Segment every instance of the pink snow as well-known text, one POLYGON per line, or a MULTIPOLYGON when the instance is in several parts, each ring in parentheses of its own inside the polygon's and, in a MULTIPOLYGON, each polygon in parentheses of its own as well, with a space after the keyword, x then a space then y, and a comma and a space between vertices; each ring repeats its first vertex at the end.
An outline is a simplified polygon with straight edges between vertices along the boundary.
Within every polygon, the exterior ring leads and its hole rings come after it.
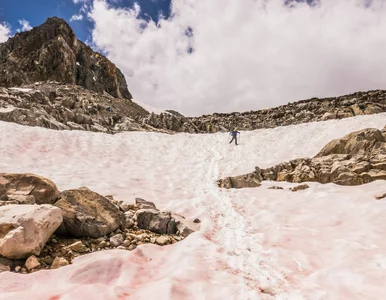
POLYGON ((265 182, 260 188, 233 190, 218 189, 214 182, 219 178, 253 171, 255 166, 265 167, 299 157, 313 156, 328 142, 355 130, 366 128, 382 128, 386 123, 386 113, 338 120, 246 132, 242 132, 239 146, 226 144, 229 136, 225 133, 201 135, 178 134, 174 135, 134 132, 113 135, 73 131, 56 131, 0 122, 1 172, 32 172, 52 179, 60 190, 85 186, 104 195, 111 194, 117 199, 132 202, 137 196, 154 202, 161 210, 170 210, 202 221, 200 230, 177 244, 162 247, 148 244, 139 246, 135 251, 114 250, 99 252, 78 257, 73 264, 56 270, 41 271, 27 275, 6 272, 0 273, 0 299, 56 300, 83 299, 295 299, 386 299, 386 242, 384 238, 386 230, 386 201, 374 199, 374 195, 386 192, 386 181, 377 181, 366 185, 351 187, 328 184, 309 183, 310 189, 292 193, 288 188, 294 184, 265 182), (271 185, 283 186, 285 190, 268 190, 271 185))

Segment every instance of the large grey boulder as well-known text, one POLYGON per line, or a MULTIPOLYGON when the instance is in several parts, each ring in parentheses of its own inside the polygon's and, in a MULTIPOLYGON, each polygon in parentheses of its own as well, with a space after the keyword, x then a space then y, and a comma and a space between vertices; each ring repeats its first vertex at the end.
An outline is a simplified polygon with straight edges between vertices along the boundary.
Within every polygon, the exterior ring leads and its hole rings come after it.
POLYGON ((123 212, 109 200, 101 195, 86 188, 79 189, 73 189, 64 191, 59 195, 59 200, 54 204, 62 210, 63 216, 63 223, 58 229, 56 233, 60 235, 76 237, 91 237, 96 238, 101 237, 110 233, 121 227, 125 224, 125 217, 123 212))
POLYGON ((169 212, 161 212, 156 209, 141 209, 136 212, 135 217, 137 221, 138 228, 144 229, 160 234, 175 234, 177 231, 176 223, 171 213, 169 212))

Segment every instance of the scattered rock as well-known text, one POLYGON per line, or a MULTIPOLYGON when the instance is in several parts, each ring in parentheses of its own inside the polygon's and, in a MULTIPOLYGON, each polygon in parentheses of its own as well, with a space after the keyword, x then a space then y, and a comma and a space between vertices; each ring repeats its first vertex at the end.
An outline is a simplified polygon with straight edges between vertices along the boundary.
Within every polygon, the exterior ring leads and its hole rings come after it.
POLYGON ((267 189, 282 190, 283 190, 283 187, 277 186, 272 186, 267 189))
POLYGON ((0 273, 2 272, 11 271, 11 269, 9 265, 4 265, 0 263, 0 273))
POLYGON ((71 250, 79 253, 83 253, 88 252, 88 248, 81 242, 83 241, 78 241, 68 246, 71 250))
POLYGON ((292 188, 289 189, 294 192, 301 190, 303 190, 308 188, 310 187, 306 184, 302 184, 297 186, 296 186, 292 188))
POLYGON ((63 213, 63 222, 57 231, 58 235, 78 237, 91 237, 96 238, 101 237, 112 232, 118 228, 124 225, 125 217, 123 213, 106 198, 92 191, 84 189, 72 189, 61 193, 58 201, 54 204, 61 209, 63 213))
POLYGON ((135 224, 134 220, 130 218, 125 215, 126 219, 125 224, 125 229, 129 229, 133 228, 133 227, 135 224))
POLYGON ((193 222, 196 223, 201 223, 201 221, 200 220, 196 218, 196 220, 195 218, 193 222))
POLYGON ((135 244, 131 244, 127 249, 130 251, 134 250, 134 248, 135 250, 137 246, 135 244))
POLYGON ((0 255, 12 259, 19 259, 26 258, 32 255, 39 255, 42 249, 50 237, 63 221, 61 210, 49 204, 43 205, 9 205, 0 207, 0 255))
POLYGON ((376 199, 379 200, 385 198, 386 198, 386 193, 383 193, 385 194, 375 196, 376 199))
POLYGON ((257 177, 255 173, 251 173, 249 174, 232 177, 228 177, 222 180, 217 181, 218 187, 223 188, 229 189, 232 188, 249 188, 262 186, 260 181, 257 177))
POLYGON ((21 270, 21 266, 24 265, 25 261, 23 260, 8 259, 3 257, 0 257, 0 272, 3 271, 12 271, 13 269, 20 268, 21 270))
POLYGON ((120 246, 123 242, 124 240, 122 234, 118 234, 114 235, 114 236, 110 238, 110 244, 112 247, 116 247, 120 246))
POLYGON ((40 266, 40 262, 39 261, 36 257, 36 256, 32 255, 34 256, 30 256, 26 261, 25 266, 27 269, 29 271, 36 268, 40 266))
POLYGON ((69 265, 69 263, 65 258, 61 257, 56 257, 53 262, 51 266, 51 269, 56 269, 64 266, 69 265))
POLYGON ((130 240, 125 240, 122 245, 127 248, 128 247, 130 246, 131 242, 130 240))
POLYGON ((161 235, 163 236, 159 236, 156 240, 156 242, 157 244, 162 246, 163 245, 169 244, 170 242, 169 236, 167 236, 161 235))
POLYGON ((108 246, 106 241, 102 241, 101 243, 100 241, 99 247, 102 248, 102 249, 107 247, 108 246))
POLYGON ((126 213, 126 212, 130 212, 129 211, 134 209, 135 205, 134 205, 130 203, 125 202, 121 201, 123 202, 119 203, 119 206, 122 211, 126 213))

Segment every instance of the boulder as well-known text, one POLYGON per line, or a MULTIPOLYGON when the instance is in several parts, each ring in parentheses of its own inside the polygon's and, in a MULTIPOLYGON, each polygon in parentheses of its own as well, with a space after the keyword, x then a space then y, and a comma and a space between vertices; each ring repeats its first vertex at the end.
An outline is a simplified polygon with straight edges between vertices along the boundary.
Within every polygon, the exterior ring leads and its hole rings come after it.
POLYGON ((116 247, 120 246, 124 241, 122 234, 117 234, 113 236, 112 236, 109 241, 110 241, 110 245, 115 248, 116 247))
POLYGON ((358 115, 363 115, 364 113, 362 109, 360 108, 358 104, 355 104, 351 106, 351 108, 353 112, 353 114, 357 116, 358 115))
POLYGON ((51 268, 52 269, 56 269, 64 266, 69 265, 68 259, 67 261, 65 258, 61 257, 56 257, 52 263, 51 268))
POLYGON ((9 173, 0 173, 0 197, 4 197, 5 201, 9 200, 19 204, 52 204, 58 199, 59 191, 55 183, 48 179, 37 175, 31 174, 15 173, 17 174, 9 173))
POLYGON ((82 253, 88 252, 88 248, 84 245, 82 241, 78 241, 68 246, 68 248, 75 252, 82 253))
POLYGON ((29 257, 26 261, 25 266, 29 271, 40 266, 40 262, 39 261, 36 257, 36 256, 33 255, 29 257))
POLYGON ((130 215, 132 214, 129 214, 125 213, 125 222, 124 229, 130 229, 135 226, 135 221, 134 221, 132 216, 130 215))
POLYGON ((222 180, 218 180, 217 183, 218 187, 223 188, 229 189, 232 188, 249 188, 262 186, 260 181, 257 177, 255 173, 251 173, 249 174, 232 177, 228 177, 222 180))
POLYGON ((172 215, 176 223, 177 231, 176 233, 181 236, 184 237, 186 237, 192 233, 197 231, 199 230, 199 226, 196 222, 188 220, 181 216, 174 214, 172 215))
POLYGON ((367 152, 372 149, 380 147, 381 148, 386 149, 385 141, 386 141, 381 131, 377 129, 370 128, 353 132, 343 137, 344 138, 335 139, 328 143, 315 157, 319 157, 326 156, 333 154, 347 154, 354 155, 367 152))
POLYGON ((371 105, 367 106, 367 107, 364 112, 366 114, 376 114, 384 112, 384 110, 380 107, 377 105, 371 105))
POLYGON ((42 249, 50 237, 60 225, 63 221, 61 210, 51 205, 46 204, 42 205, 9 205, 0 207, 0 255, 7 258, 14 259, 21 259, 26 258, 32 255, 39 255, 42 249))
POLYGON ((78 237, 90 237, 97 238, 108 234, 114 231, 124 225, 125 219, 124 213, 110 201, 101 195, 85 188, 80 189, 75 189, 64 191, 59 195, 59 200, 54 204, 62 210, 63 216, 63 222, 56 232, 59 235, 78 237))
POLYGON ((158 236, 160 237, 156 238, 156 242, 157 244, 162 246, 165 245, 169 244, 170 243, 170 239, 169 236, 167 236, 161 235, 163 236, 158 236))
POLYGON ((127 212, 134 209, 134 204, 122 201, 118 201, 120 202, 118 204, 121 210, 126 213, 127 212))
POLYGON ((18 267, 19 268, 24 265, 25 261, 24 259, 17 260, 13 259, 9 259, 2 257, 0 257, 0 272, 5 271, 9 271, 13 270, 18 267))
POLYGON ((155 209, 141 209, 136 212, 135 217, 137 221, 137 225, 139 229, 144 229, 160 234, 175 234, 177 231, 176 223, 174 218, 170 212, 161 212, 155 209))
POLYGON ((136 198, 135 201, 136 206, 140 209, 156 209, 156 207, 154 203, 140 198, 136 198))
POLYGON ((301 190, 303 190, 308 188, 310 187, 306 184, 303 184, 296 186, 290 189, 291 191, 295 192, 301 190))

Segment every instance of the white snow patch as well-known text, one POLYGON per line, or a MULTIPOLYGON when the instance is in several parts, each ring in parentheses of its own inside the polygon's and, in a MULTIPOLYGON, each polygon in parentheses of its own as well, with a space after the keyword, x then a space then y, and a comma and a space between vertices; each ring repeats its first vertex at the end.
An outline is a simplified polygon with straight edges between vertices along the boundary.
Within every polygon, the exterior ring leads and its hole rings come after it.
POLYGON ((376 201, 373 196, 385 191, 385 181, 377 181, 364 185, 351 187, 328 184, 309 183, 310 189, 294 193, 287 189, 295 184, 264 182, 260 188, 233 190, 218 189, 214 182, 219 178, 253 171, 255 166, 266 167, 295 158, 314 156, 327 142, 356 130, 367 128, 382 128, 386 122, 386 113, 330 121, 242 132, 239 146, 227 144, 228 133, 193 135, 183 133, 172 135, 156 133, 131 132, 114 135, 74 131, 57 131, 0 122, 0 155, 2 159, 2 172, 32 172, 52 179, 60 190, 85 186, 103 195, 112 194, 116 199, 133 202, 136 196, 155 202, 161 210, 170 210, 188 217, 201 219, 201 230, 179 243, 167 246, 142 245, 132 252, 116 250, 87 254, 76 259, 73 264, 57 270, 41 271, 27 275, 6 272, 0 273, 0 299, 48 299, 55 296, 61 299, 207 299, 267 299, 260 289, 273 294, 273 299, 386 299, 384 279, 386 260, 385 220, 386 201, 376 201), (273 184, 283 186, 285 190, 268 190, 273 184))
POLYGON ((15 90, 23 92, 29 92, 34 90, 30 88, 19 88, 13 87, 8 89, 15 90))
POLYGON ((17 108, 13 106, 10 106, 6 107, 0 107, 0 113, 6 113, 14 111, 14 110, 17 108))

